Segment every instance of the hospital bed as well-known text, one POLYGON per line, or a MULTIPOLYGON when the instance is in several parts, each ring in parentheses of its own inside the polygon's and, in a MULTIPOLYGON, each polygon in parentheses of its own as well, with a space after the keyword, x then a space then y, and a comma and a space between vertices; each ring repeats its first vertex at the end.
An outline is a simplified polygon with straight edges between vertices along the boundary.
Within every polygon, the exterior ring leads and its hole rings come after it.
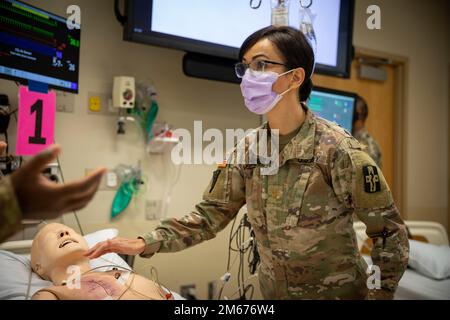
MULTIPOLYGON (((415 269, 409 268, 405 271, 395 295, 395 299, 450 299, 450 250, 448 236, 442 225, 433 222, 415 221, 407 221, 406 223, 413 237, 427 242, 421 247, 415 242, 411 242, 410 263, 413 257, 416 261, 422 250, 430 254, 424 258, 430 259, 430 263, 436 263, 443 268, 447 267, 448 277, 440 276, 441 280, 434 277, 415 265, 415 269)), ((6 242, 0 245, 0 299, 29 299, 37 290, 51 285, 51 283, 41 279, 31 271, 29 254, 31 247, 32 240, 6 242)), ((112 263, 127 268, 132 268, 123 258, 116 254, 107 254, 101 258, 92 260, 90 265, 94 267, 112 263)), ((101 241, 115 237, 118 233, 117 229, 106 229, 85 236, 90 247, 101 241)), ((365 225, 360 222, 355 222, 354 226, 357 236, 359 249, 363 251, 367 238, 365 225)), ((367 262, 371 263, 369 255, 363 255, 367 262)), ((173 292, 175 299, 182 299, 184 298, 173 292)))
MULTIPOLYGON (((0 300, 19 300, 30 299, 34 293, 44 288, 52 285, 52 283, 42 279, 31 270, 30 255, 32 240, 8 241, 0 245, 0 300)), ((113 265, 127 269, 132 269, 132 264, 126 263, 133 261, 125 256, 120 256, 114 253, 110 253, 98 258, 90 261, 91 267, 96 268, 109 265, 96 270, 101 271, 106 271, 111 270, 113 265)), ((92 247, 99 242, 116 237, 118 234, 118 229, 105 229, 84 236, 89 246, 92 247)), ((175 300, 185 300, 180 295, 172 291, 175 300)))
MULTIPOLYGON (((394 299, 399 300, 450 300, 450 250, 448 236, 446 231, 443 226, 435 222, 419 221, 405 221, 410 233, 415 240, 410 241, 410 257, 408 267, 400 281, 394 299)), ((360 222, 355 222, 354 226, 358 241, 359 248, 369 266, 371 264, 371 260, 367 250, 363 249, 368 244, 367 237, 365 232, 366 228, 364 224, 360 222)))

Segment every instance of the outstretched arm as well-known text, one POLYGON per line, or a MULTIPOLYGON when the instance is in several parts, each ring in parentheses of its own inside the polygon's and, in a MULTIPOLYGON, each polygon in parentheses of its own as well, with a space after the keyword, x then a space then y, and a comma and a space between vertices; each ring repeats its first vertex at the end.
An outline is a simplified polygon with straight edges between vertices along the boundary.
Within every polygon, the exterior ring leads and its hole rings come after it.
POLYGON ((139 254, 143 257, 151 257, 157 252, 173 252, 185 249, 206 240, 212 239, 220 231, 233 219, 245 203, 245 182, 241 170, 238 166, 230 165, 220 166, 214 171, 210 182, 203 195, 203 199, 200 203, 196 205, 195 210, 179 219, 173 218, 162 220, 159 226, 153 231, 136 239, 115 238, 98 244, 85 254, 92 259, 107 253, 112 252, 134 255, 139 254))

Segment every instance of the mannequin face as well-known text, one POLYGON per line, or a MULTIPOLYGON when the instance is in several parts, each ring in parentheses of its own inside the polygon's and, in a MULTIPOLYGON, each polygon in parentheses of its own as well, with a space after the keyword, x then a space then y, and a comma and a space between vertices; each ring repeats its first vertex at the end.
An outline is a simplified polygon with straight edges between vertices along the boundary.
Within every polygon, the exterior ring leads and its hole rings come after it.
POLYGON ((51 223, 42 228, 37 234, 33 241, 31 253, 31 261, 33 270, 43 278, 46 279, 51 280, 50 274, 54 270, 67 267, 72 264, 76 264, 83 259, 83 255, 88 249, 88 244, 84 238, 72 229, 64 225, 57 223, 51 223))

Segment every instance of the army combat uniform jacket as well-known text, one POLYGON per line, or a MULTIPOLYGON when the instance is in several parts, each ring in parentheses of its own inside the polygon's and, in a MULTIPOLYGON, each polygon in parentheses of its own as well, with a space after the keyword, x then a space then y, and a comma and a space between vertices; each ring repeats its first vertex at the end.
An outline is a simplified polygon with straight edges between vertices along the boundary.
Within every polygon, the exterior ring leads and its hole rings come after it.
POLYGON ((274 175, 261 175, 261 165, 237 165, 230 163, 217 169, 203 195, 203 201, 198 204, 195 211, 179 219, 166 219, 152 232, 142 237, 147 244, 142 256, 149 257, 155 252, 174 252, 213 238, 233 219, 243 205, 247 203, 248 217, 255 232, 257 245, 261 260, 258 273, 261 291, 265 299, 363 299, 368 297, 367 266, 359 253, 353 223, 354 213, 367 225, 367 235, 374 240, 372 260, 381 270, 381 289, 377 291, 379 297, 391 298, 407 265, 409 247, 404 224, 394 203, 391 193, 381 172, 371 158, 361 150, 361 146, 352 136, 336 125, 315 116, 309 111, 298 133, 280 152, 278 173, 274 175))

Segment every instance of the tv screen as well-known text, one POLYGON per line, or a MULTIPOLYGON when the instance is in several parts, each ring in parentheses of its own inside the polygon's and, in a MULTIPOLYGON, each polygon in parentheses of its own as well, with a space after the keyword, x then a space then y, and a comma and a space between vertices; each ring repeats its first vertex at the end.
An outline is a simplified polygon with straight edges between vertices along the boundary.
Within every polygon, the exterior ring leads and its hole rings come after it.
POLYGON ((26 84, 30 81, 44 83, 53 88, 76 93, 78 92, 79 57, 80 43, 80 28, 71 29, 67 28, 66 19, 16 0, 1 0, 0 5, 0 77, 26 84))
MULTIPOLYGON (((238 59, 238 50, 245 38, 255 31, 271 24, 271 0, 262 0, 259 9, 252 9, 248 0, 239 0, 129 0, 128 5, 128 19, 124 36, 126 40, 173 48, 193 52, 233 59, 238 59)), ((353 15, 354 0, 313 0, 310 8, 315 15, 314 22, 314 28, 317 40, 316 67, 316 72, 348 78, 351 59, 353 15)), ((289 24, 298 29, 300 25, 300 0, 291 0, 289 7, 289 24)))
POLYGON ((313 113, 325 119, 336 123, 345 129, 350 133, 352 132, 353 122, 353 113, 356 106, 356 99, 357 95, 353 93, 335 90, 317 87, 314 87, 307 104, 313 113))

